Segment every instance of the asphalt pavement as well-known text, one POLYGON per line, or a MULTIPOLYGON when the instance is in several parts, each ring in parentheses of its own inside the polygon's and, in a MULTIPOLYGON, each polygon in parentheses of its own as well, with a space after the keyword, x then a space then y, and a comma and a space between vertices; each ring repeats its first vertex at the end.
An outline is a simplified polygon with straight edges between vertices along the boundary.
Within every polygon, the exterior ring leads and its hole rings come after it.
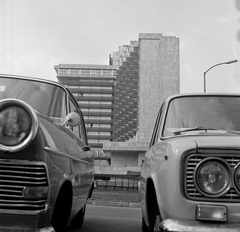
POLYGON ((91 205, 113 206, 120 207, 140 208, 140 198, 137 190, 134 191, 130 190, 125 190, 119 191, 109 190, 105 189, 105 190, 100 189, 95 189, 93 192, 92 198, 88 200, 88 204, 91 205))

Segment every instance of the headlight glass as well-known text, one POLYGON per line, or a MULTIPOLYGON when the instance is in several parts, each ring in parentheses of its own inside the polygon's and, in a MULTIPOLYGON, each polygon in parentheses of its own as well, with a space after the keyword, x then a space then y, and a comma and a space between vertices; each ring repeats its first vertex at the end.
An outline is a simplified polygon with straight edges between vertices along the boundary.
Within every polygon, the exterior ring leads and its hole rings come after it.
POLYGON ((225 165, 215 160, 210 160, 212 161, 203 162, 198 168, 196 174, 196 178, 197 184, 201 191, 203 191, 205 194, 216 195, 223 193, 228 187, 230 183, 230 175, 228 170, 225 166, 225 165))
POLYGON ((27 111, 22 108, 18 106, 8 106, 10 107, 5 107, 0 110, 0 142, 2 145, 9 146, 15 146, 23 142, 29 134, 31 130, 31 118, 27 111))
POLYGON ((238 189, 240 190, 240 165, 239 165, 236 170, 235 175, 235 183, 238 189))

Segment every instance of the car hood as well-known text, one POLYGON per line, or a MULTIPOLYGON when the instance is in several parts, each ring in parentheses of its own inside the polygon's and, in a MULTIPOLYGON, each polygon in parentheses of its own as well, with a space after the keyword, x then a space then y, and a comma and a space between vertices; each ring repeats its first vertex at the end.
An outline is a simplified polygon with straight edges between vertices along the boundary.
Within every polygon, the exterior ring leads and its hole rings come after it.
POLYGON ((205 148, 213 148, 219 149, 217 148, 226 149, 233 149, 240 148, 240 136, 194 136, 196 137, 191 137, 196 143, 196 145, 198 149, 205 148))
POLYGON ((215 135, 207 136, 209 135, 202 136, 198 135, 200 136, 180 136, 158 144, 154 148, 155 153, 163 152, 164 154, 169 152, 170 150, 175 154, 181 154, 188 150, 210 149, 240 149, 240 136, 235 136, 223 135, 219 136, 215 135))

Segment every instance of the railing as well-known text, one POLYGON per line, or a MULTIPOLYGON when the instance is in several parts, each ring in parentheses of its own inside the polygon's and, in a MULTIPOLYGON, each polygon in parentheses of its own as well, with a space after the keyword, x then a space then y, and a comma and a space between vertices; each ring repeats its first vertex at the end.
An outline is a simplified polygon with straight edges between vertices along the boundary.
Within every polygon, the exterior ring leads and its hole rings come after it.
POLYGON ((132 189, 138 189, 139 174, 138 173, 132 174, 130 173, 126 175, 112 174, 95 174, 95 188, 104 189, 119 190, 119 189, 123 190, 123 189, 127 190, 132 189))

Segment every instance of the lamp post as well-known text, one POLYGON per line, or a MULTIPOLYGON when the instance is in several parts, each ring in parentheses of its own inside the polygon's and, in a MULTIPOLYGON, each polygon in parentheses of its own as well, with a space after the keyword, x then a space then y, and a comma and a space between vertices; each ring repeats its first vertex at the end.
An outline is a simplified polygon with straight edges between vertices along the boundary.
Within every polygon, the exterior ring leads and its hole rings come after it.
POLYGON ((230 64, 238 62, 238 60, 231 60, 233 61, 224 62, 216 64, 212 66, 204 72, 204 94, 206 91, 206 76, 207 72, 211 70, 213 68, 217 66, 226 64, 230 64))

